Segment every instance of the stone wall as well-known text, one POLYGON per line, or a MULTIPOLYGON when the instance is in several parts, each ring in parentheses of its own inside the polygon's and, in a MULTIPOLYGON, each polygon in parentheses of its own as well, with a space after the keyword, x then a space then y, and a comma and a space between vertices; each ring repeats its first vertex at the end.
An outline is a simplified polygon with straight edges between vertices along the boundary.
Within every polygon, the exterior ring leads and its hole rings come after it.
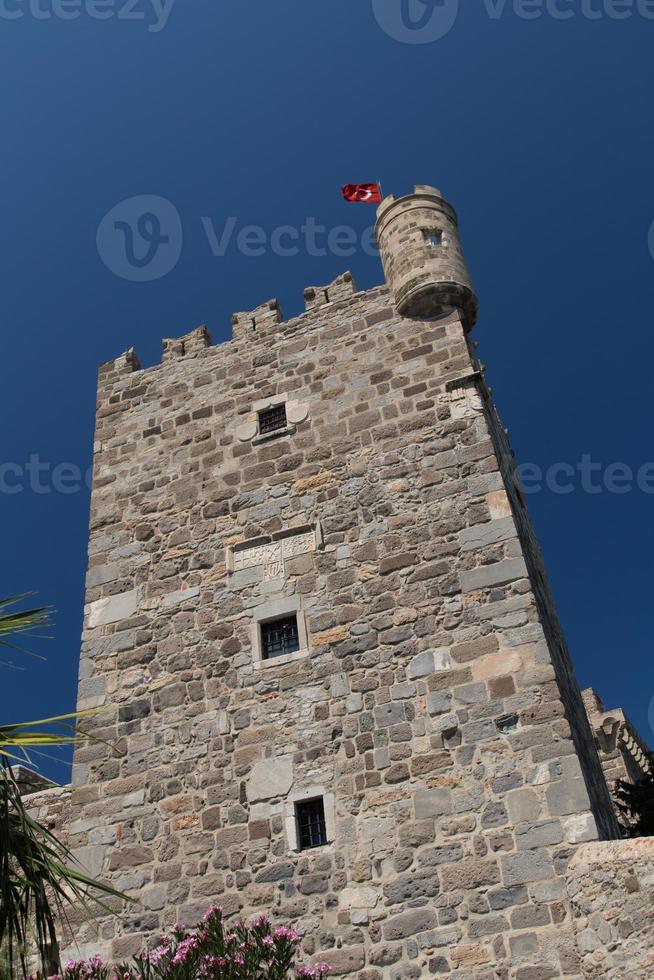
POLYGON ((647 980, 654 975, 654 837, 634 840, 583 844, 577 850, 568 869, 568 890, 572 906, 583 975, 588 980, 647 980))
POLYGON ((520 531, 493 438, 493 423, 474 377, 475 367, 458 312, 427 321, 400 317, 386 286, 358 294, 349 276, 307 292, 307 313, 284 323, 275 301, 234 317, 234 340, 214 348, 203 329, 166 344, 164 364, 142 371, 132 350, 100 371, 84 635, 80 667, 79 708, 110 704, 114 711, 90 719, 103 740, 76 750, 70 835, 86 866, 135 898, 122 915, 76 929, 82 949, 125 958, 177 920, 192 921, 216 897, 230 914, 268 913, 301 929, 305 954, 332 962, 334 973, 369 980, 439 975, 478 980, 578 976, 579 967, 566 891, 565 864, 574 846, 611 826, 610 807, 594 780, 590 734, 580 726, 571 669, 556 650, 533 575, 529 540, 520 531), (306 637, 301 655, 263 663, 256 655, 256 624, 263 616, 294 609, 306 637), (314 851, 294 849, 293 800, 306 795, 324 795, 332 840, 314 851), (257 436, 257 407, 285 400, 289 425, 273 439, 257 436))
POLYGON ((61 841, 66 843, 68 830, 70 823, 70 807, 72 790, 70 786, 53 786, 47 789, 34 792, 23 793, 24 804, 29 815, 57 837, 61 841))
POLYGON ((652 752, 621 708, 607 710, 597 692, 590 688, 582 692, 583 700, 606 781, 611 792, 615 793, 615 781, 622 780, 633 783, 649 776, 653 772, 652 752))
POLYGON ((530 517, 521 485, 514 455, 509 442, 507 430, 503 427, 482 375, 477 373, 475 380, 485 404, 489 427, 506 488, 539 614, 565 712, 599 829, 600 838, 609 839, 619 837, 620 833, 579 686, 568 647, 557 612, 539 544, 530 517))

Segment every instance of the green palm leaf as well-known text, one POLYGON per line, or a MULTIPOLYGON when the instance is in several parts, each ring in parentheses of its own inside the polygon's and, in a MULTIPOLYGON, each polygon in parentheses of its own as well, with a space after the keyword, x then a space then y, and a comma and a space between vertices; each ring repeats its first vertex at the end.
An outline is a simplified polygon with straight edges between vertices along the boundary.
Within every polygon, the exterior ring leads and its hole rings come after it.
MULTIPOLYGON (((26 972, 26 949, 36 949, 44 972, 52 972, 57 960, 57 920, 65 920, 67 906, 81 905, 91 914, 97 906, 110 911, 102 896, 127 899, 122 893, 83 874, 69 849, 46 828, 28 815, 12 770, 13 762, 31 763, 30 751, 59 746, 78 744, 90 738, 77 726, 80 719, 95 711, 63 714, 36 721, 0 726, 0 949, 5 949, 11 975, 17 961, 26 972)), ((50 610, 43 608, 6 612, 25 596, 0 601, 0 645, 16 647, 9 639, 18 633, 34 635, 50 623, 50 610)))

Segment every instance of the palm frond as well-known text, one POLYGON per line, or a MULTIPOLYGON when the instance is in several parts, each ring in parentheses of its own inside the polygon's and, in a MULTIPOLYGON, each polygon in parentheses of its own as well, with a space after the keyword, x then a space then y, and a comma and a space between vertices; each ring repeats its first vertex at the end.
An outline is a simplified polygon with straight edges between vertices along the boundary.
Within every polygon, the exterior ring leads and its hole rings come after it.
MULTIPOLYGON (((110 886, 85 875, 68 847, 28 813, 11 767, 17 762, 33 768, 30 754, 41 754, 42 749, 80 744, 95 736, 85 733, 79 726, 80 719, 106 709, 93 709, 89 711, 67 713, 38 720, 0 726, 0 947, 8 959, 10 976, 17 962, 27 972, 27 951, 36 949, 44 972, 53 972, 53 950, 57 950, 57 920, 65 921, 67 907, 79 904, 91 915, 95 906, 110 911, 103 896, 129 901, 128 897, 110 886)), ((17 648, 11 638, 17 634, 42 635, 38 632, 49 624, 52 610, 47 606, 19 611, 13 608, 29 596, 21 595, 0 601, 0 646, 17 648)))
POLYGON ((29 633, 33 634, 44 627, 50 625, 53 611, 52 607, 38 607, 22 610, 6 611, 32 597, 29 592, 0 600, 0 644, 16 648, 15 644, 7 641, 6 637, 29 633))

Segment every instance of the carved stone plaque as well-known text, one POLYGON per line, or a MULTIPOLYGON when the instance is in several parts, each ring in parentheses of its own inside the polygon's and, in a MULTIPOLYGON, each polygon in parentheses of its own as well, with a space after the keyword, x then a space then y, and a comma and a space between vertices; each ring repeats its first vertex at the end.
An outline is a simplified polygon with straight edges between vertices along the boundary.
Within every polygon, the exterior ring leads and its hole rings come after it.
POLYGON ((284 560, 315 551, 317 546, 317 536, 315 530, 310 530, 287 536, 275 541, 258 544, 240 546, 234 549, 232 556, 232 570, 235 572, 255 566, 264 566, 264 579, 284 577, 284 560))

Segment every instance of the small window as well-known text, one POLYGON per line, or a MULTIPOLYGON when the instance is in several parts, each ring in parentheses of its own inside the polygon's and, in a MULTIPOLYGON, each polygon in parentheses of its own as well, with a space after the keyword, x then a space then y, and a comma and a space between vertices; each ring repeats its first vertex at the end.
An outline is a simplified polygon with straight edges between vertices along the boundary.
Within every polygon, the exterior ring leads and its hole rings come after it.
POLYGON ((442 232, 438 230, 431 230, 422 232, 427 243, 431 245, 435 248, 439 248, 442 244, 442 232))
POLYGON ((281 403, 272 407, 259 412, 258 416, 259 424, 259 434, 263 435, 287 428, 287 424, 286 407, 285 403, 281 403))
POLYGON ((293 614, 280 619, 261 623, 261 647, 262 659, 267 660, 297 652, 300 648, 297 615, 293 614))
POLYGON ((327 835, 325 818, 324 803, 322 798, 315 799, 298 802, 295 806, 298 829, 298 841, 300 850, 318 847, 327 844, 327 835))

